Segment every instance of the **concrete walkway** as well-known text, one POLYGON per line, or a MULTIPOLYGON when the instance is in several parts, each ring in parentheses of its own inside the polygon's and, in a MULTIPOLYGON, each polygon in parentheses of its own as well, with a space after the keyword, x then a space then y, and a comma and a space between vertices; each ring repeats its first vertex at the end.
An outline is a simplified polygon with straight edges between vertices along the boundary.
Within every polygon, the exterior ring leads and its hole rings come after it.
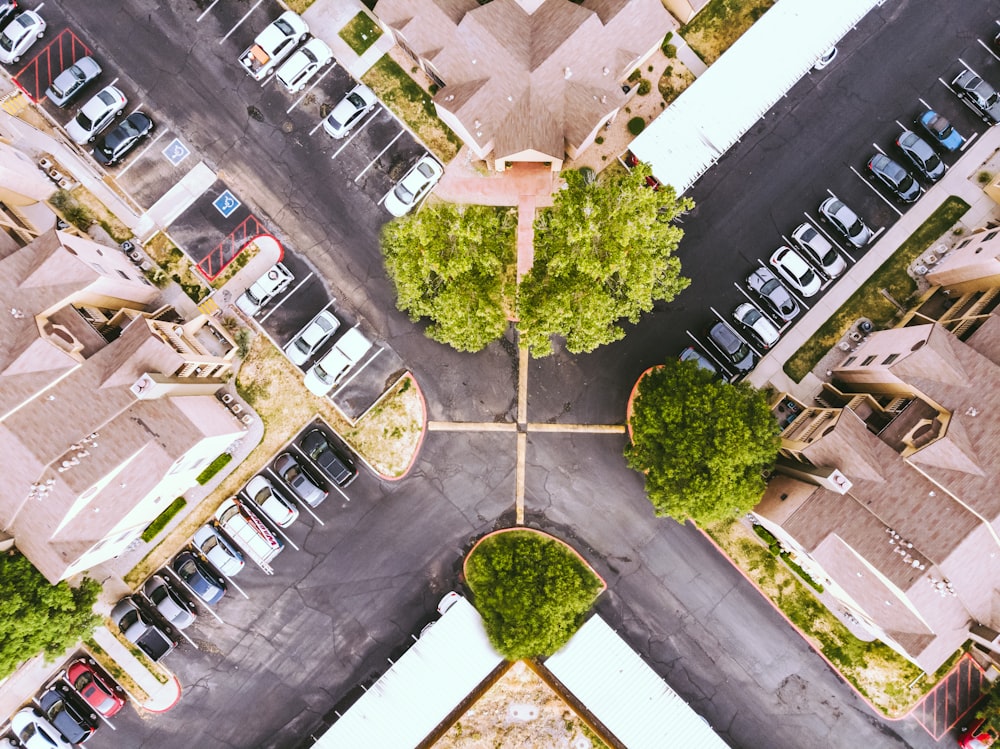
POLYGON ((962 218, 962 223, 971 229, 981 227, 988 221, 1000 215, 1000 207, 984 193, 975 179, 983 164, 1000 149, 1000 127, 992 127, 971 143, 962 156, 935 185, 888 230, 882 233, 876 242, 865 250, 860 258, 812 307, 779 341, 748 376, 747 381, 759 388, 769 385, 780 391, 788 392, 807 403, 811 403, 814 396, 821 388, 822 380, 810 373, 799 383, 795 383, 784 373, 782 366, 846 301, 949 196, 957 195, 971 205, 970 209, 962 218))
POLYGON ((676 57, 689 69, 696 78, 704 74, 708 68, 702 60, 679 34, 675 32, 671 40, 677 49, 676 57))
POLYGON ((364 13, 374 19, 372 15, 362 3, 357 0, 317 0, 301 15, 309 26, 311 33, 326 43, 331 49, 338 64, 345 68, 358 81, 394 44, 393 38, 384 33, 360 57, 339 35, 339 31, 345 26, 359 13, 364 13))

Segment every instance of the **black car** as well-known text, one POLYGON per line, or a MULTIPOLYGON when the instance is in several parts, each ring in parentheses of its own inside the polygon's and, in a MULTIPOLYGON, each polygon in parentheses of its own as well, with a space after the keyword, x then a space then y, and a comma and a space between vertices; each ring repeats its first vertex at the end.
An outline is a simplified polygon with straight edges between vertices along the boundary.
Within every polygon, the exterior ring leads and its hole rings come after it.
POLYGON ((931 145, 914 132, 905 129, 896 139, 896 145, 907 159, 920 173, 928 181, 934 182, 941 178, 946 170, 944 164, 931 145))
POLYGON ((908 172, 899 164, 884 154, 878 153, 870 158, 867 165, 870 174, 884 185, 897 197, 904 202, 911 203, 917 200, 921 194, 922 190, 920 186, 908 172))
POLYGON ((227 589, 225 580, 211 566, 208 562, 195 553, 185 550, 176 556, 172 565, 173 570, 205 604, 215 604, 224 596, 227 589))
POLYGON ((722 356, 725 362, 741 374, 749 371, 756 365, 756 359, 750 347, 736 333, 727 323, 720 321, 713 326, 708 332, 708 338, 710 342, 722 356))
POLYGON ((329 441, 324 433, 318 429, 314 429, 307 434, 300 444, 301 448, 318 467, 332 480, 339 486, 344 487, 348 486, 357 476, 357 470, 351 458, 329 441))
POLYGON ((39 705, 49 721, 70 743, 79 744, 87 741, 96 730, 99 716, 90 708, 78 699, 68 684, 61 684, 48 690, 39 697, 39 705))
POLYGON ((127 117, 124 121, 102 139, 94 151, 95 158, 104 165, 108 166, 116 164, 122 160, 130 151, 154 129, 154 124, 148 116, 141 112, 135 112, 127 117))

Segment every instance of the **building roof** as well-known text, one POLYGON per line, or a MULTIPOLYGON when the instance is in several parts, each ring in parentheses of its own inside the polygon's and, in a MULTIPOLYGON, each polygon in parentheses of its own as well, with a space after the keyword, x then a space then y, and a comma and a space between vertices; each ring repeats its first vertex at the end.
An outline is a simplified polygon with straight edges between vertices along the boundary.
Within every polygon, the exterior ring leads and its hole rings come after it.
POLYGON ((579 147, 596 127, 626 102, 620 83, 647 51, 657 46, 674 23, 658 0, 585 0, 581 5, 567 0, 493 0, 481 6, 474 0, 379 0, 375 12, 415 54, 429 62, 444 85, 434 98, 436 106, 453 114, 462 124, 478 153, 492 151, 497 160, 524 152, 546 153, 553 160, 561 160, 567 147, 579 147))

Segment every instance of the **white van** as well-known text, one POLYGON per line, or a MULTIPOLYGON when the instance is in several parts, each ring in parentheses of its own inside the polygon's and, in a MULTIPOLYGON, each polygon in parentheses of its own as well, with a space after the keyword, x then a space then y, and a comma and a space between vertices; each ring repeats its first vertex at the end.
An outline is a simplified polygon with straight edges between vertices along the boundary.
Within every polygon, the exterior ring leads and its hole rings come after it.
POLYGON ((223 531, 252 559, 268 574, 274 574, 269 564, 284 548, 284 544, 255 513, 235 498, 228 498, 217 510, 215 517, 223 531))

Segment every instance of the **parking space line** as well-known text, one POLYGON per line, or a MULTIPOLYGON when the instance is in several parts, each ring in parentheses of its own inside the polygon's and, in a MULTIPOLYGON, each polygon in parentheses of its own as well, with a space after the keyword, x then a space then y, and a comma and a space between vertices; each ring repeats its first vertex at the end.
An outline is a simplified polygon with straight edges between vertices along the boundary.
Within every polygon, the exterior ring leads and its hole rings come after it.
POLYGON ((973 140, 977 137, 979 133, 977 131, 973 131, 971 135, 966 140, 960 148, 959 151, 963 152, 970 146, 973 140))
POLYGON ((378 114, 382 111, 381 108, 377 108, 368 119, 355 129, 356 130, 345 143, 341 145, 335 153, 331 156, 331 160, 335 159, 361 132, 375 117, 378 114))
POLYGON ((992 56, 1000 62, 1000 57, 991 49, 989 45, 982 40, 977 37, 977 42, 992 56))
POLYGON ((261 324, 288 299, 305 283, 315 274, 311 272, 305 277, 263 316, 259 321, 261 324))
POLYGON ((144 106, 144 102, 140 102, 140 104, 135 107, 135 109, 127 115, 127 117, 139 112, 142 108, 144 106))
POLYGON ((264 0, 258 0, 247 12, 218 42, 220 45, 234 32, 239 28, 254 11, 258 7, 259 7, 264 0))
MULTIPOLYGON (((297 505, 308 513, 317 522, 322 526, 326 524, 318 517, 310 506, 305 502, 297 499, 294 492, 290 492, 291 496, 295 499, 297 505)), ((276 473, 269 464, 265 469, 280 485, 287 487, 287 483, 279 476, 276 473)), ((296 445, 290 444, 285 448, 296 447, 296 445)))
POLYGON ((157 143, 157 141, 167 133, 167 129, 162 129, 150 143, 140 152, 129 161, 118 173, 118 178, 120 178, 139 160, 157 143))
POLYGON ((698 345, 699 351, 713 361, 720 370, 728 376, 732 376, 729 372, 704 344, 692 333, 688 330, 686 330, 687 335, 698 345))
POLYGON ((201 21, 204 17, 206 15, 210 12, 219 1, 220 0, 213 0, 209 6, 200 14, 196 20, 196 23, 201 21))
POLYGON ((886 153, 878 144, 873 142, 873 146, 877 151, 883 155, 886 155, 886 153))
MULTIPOLYGON (((200 601, 200 598, 195 594, 193 590, 169 565, 165 565, 162 569, 163 571, 167 571, 170 577, 178 582, 190 593, 194 596, 195 600, 200 601)), ((202 602, 198 609, 206 609, 220 624, 225 624, 224 620, 207 604, 202 602)))
POLYGON ((795 301, 807 310, 811 308, 804 300, 805 298, 801 296, 785 278, 774 268, 770 267, 770 263, 765 263, 758 257, 758 262, 761 267, 773 273, 780 283, 785 288, 795 301))
POLYGON ((286 111, 287 114, 297 107, 313 90, 331 71, 337 67, 337 63, 334 61, 329 65, 327 70, 310 86, 305 91, 286 111))
POLYGON ((174 626, 174 630, 180 635, 190 644, 196 648, 200 650, 200 648, 196 642, 191 638, 182 630, 174 626))
POLYGON ((898 126, 903 130, 909 130, 909 128, 905 126, 897 119, 895 121, 898 126))
POLYGON ((371 160, 367 166, 361 171, 354 180, 356 184, 360 179, 377 160, 403 135, 404 131, 402 128, 399 133, 384 147, 375 158, 371 160))
POLYGON ((344 388, 348 385, 380 354, 384 351, 384 347, 379 347, 379 349, 360 367, 355 370, 350 377, 341 384, 338 388, 327 396, 331 399, 344 388))
POLYGON ((871 190, 894 211, 901 217, 904 214, 894 205, 873 185, 852 166, 849 166, 850 170, 871 190))
POLYGON ((982 77, 967 63, 963 59, 959 57, 958 60, 969 72, 971 72, 978 77, 982 77))
POLYGON ((710 305, 710 310, 715 314, 720 321, 728 325, 736 333, 737 337, 745 343, 758 358, 762 358, 762 355, 748 339, 736 325, 731 325, 726 318, 713 307, 710 305))

